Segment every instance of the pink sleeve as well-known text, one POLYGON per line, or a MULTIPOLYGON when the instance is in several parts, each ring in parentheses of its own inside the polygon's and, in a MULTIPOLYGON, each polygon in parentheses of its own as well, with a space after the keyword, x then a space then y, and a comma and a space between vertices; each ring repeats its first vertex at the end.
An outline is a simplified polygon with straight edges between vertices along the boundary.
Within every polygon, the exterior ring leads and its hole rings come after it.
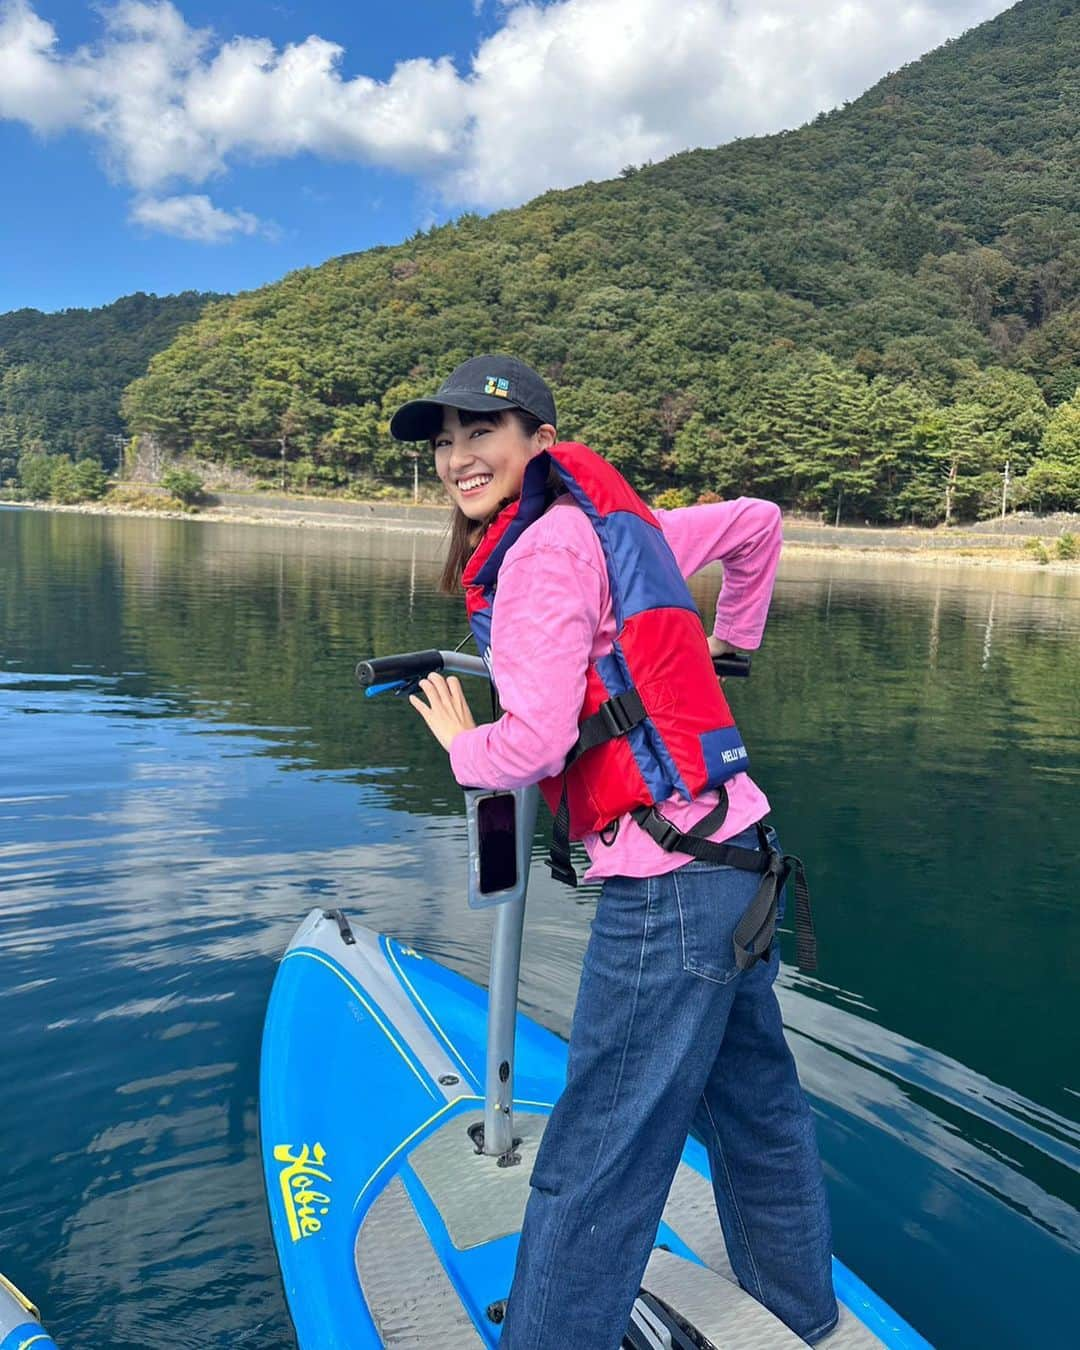
POLYGON ((743 650, 758 648, 765 625, 782 544, 781 511, 775 504, 755 498, 741 498, 731 501, 656 512, 683 574, 688 577, 712 561, 722 562, 725 575, 717 603, 713 635, 743 650))
POLYGON ((452 743, 449 760, 456 780, 464 786, 510 788, 528 785, 560 770, 578 734, 578 716, 584 700, 586 672, 593 637, 600 620, 606 579, 597 572, 594 560, 564 545, 541 541, 524 547, 524 539, 508 555, 500 571, 492 624, 492 648, 495 679, 504 713, 496 722, 457 735, 452 743))

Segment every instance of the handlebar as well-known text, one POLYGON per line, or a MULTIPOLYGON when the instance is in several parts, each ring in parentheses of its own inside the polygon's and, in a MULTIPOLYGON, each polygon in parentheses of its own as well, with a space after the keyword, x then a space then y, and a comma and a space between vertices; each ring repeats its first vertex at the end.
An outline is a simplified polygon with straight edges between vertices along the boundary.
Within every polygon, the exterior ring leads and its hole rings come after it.
MULTIPOLYGON (((471 675, 490 680, 490 672, 483 658, 462 652, 431 649, 422 651, 378 657, 358 662, 356 669, 356 678, 368 697, 393 690, 404 691, 407 686, 415 686, 415 682, 436 671, 448 674, 471 675)), ((729 653, 713 659, 713 665, 718 677, 747 677, 750 672, 750 656, 737 653, 729 653)))
POLYGON ((727 653, 721 656, 713 658, 713 666, 719 678, 733 677, 748 677, 750 673, 751 659, 749 654, 727 653))
POLYGON ((378 657, 357 663, 356 678, 368 697, 380 693, 410 685, 436 671, 451 674, 473 675, 490 680, 489 668, 480 657, 461 652, 431 649, 422 651, 378 657))

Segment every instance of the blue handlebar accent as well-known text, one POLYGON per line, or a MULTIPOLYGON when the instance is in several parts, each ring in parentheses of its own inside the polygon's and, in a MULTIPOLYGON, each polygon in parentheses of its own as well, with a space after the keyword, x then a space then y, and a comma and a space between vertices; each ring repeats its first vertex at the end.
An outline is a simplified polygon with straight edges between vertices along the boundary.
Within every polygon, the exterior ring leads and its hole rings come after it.
POLYGON ((394 681, 367 686, 364 690, 365 697, 370 698, 380 694, 395 690, 400 690, 406 685, 407 681, 403 680, 394 681))

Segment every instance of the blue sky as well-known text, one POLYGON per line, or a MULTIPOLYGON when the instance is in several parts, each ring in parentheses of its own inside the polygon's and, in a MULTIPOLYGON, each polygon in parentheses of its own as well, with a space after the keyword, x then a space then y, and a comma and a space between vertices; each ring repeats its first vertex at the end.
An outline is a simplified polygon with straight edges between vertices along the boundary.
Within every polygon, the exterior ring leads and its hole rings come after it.
POLYGON ((391 242, 467 209, 484 212, 684 149, 795 126, 861 92, 882 75, 1008 7, 993 0, 909 0, 899 9, 871 0, 393 0, 209 4, 202 0, 0 0, 0 148, 5 204, 0 215, 0 310, 103 304, 131 291, 241 290, 339 254, 391 242))

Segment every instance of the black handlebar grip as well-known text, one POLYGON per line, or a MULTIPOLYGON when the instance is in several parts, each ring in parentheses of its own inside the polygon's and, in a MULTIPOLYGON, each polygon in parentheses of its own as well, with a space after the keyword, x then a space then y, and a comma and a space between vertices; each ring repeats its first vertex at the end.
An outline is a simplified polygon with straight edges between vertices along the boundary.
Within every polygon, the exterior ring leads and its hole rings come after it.
POLYGON ((424 677, 435 671, 442 670, 443 658, 440 650, 432 649, 423 651, 380 657, 358 662, 355 671, 359 684, 365 688, 375 683, 392 681, 396 679, 415 679, 424 677))
POLYGON ((713 665, 718 677, 725 678, 730 676, 743 677, 748 676, 750 672, 751 659, 749 655, 734 653, 728 653, 713 659, 713 665))
MULTIPOLYGON (((356 677, 361 687, 368 687, 376 683, 392 681, 396 679, 418 679, 443 668, 443 657, 438 649, 373 658, 358 662, 356 668, 356 677)), ((750 656, 737 653, 729 653, 713 659, 713 665, 718 677, 746 677, 750 671, 750 656)))

